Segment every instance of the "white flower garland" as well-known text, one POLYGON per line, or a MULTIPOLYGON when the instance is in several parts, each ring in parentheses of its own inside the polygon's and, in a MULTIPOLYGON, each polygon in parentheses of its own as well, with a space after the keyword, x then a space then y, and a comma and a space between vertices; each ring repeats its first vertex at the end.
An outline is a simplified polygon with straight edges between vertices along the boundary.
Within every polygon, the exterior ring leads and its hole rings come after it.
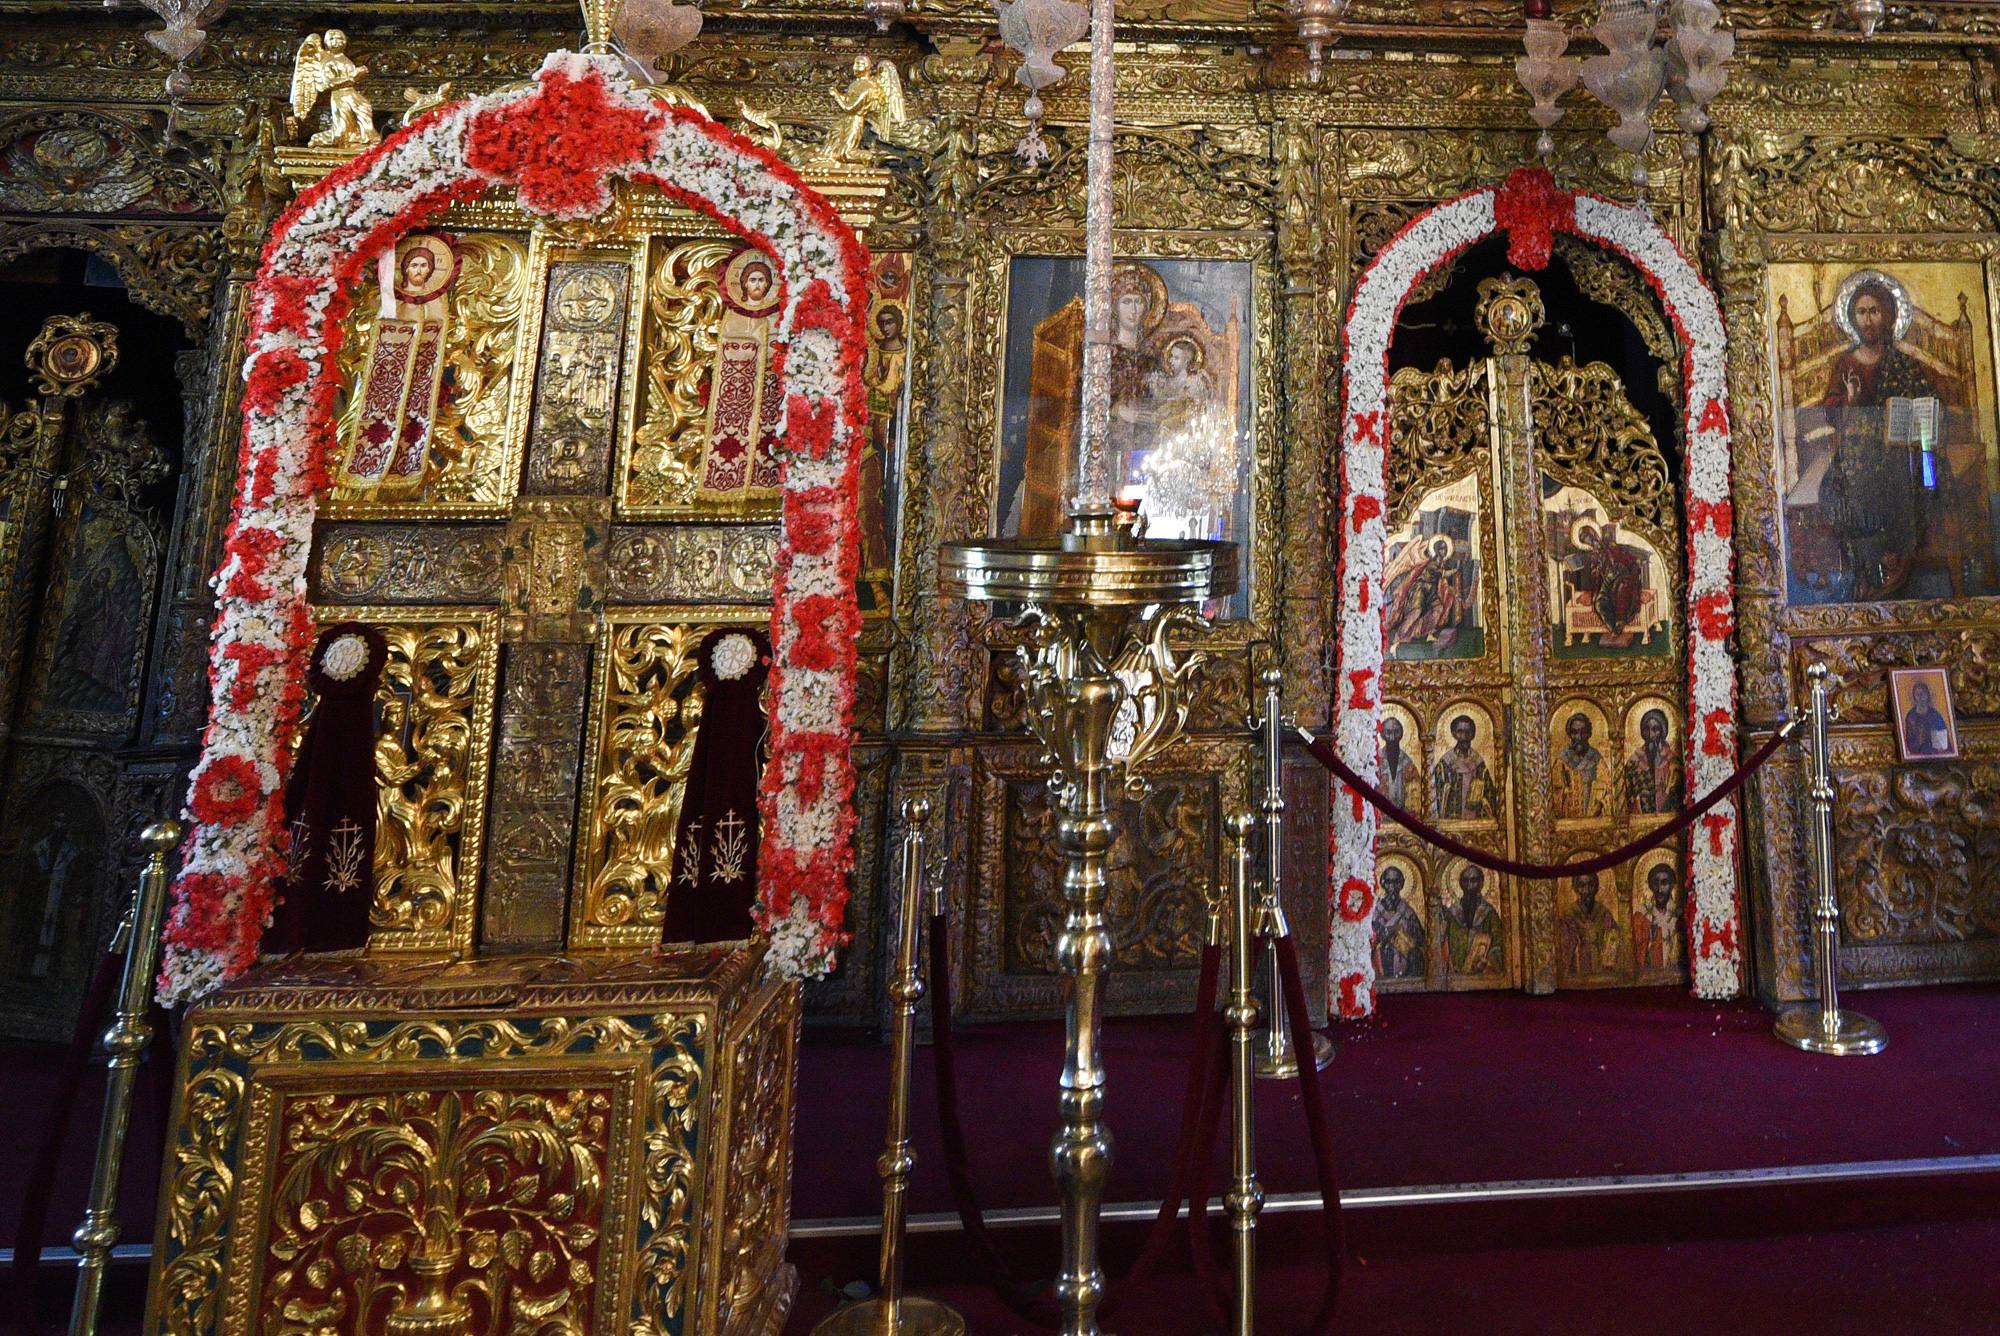
POLYGON ((780 426, 788 520, 777 560, 772 622, 774 723, 765 781, 759 912, 776 961, 798 975, 825 973, 833 964, 852 853, 850 722, 853 695, 856 484, 864 409, 859 356, 866 305, 866 253, 835 211, 779 160, 702 116, 652 99, 625 79, 617 61, 558 52, 547 60, 532 85, 443 107, 310 189, 278 226, 250 301, 242 458, 234 520, 214 582, 220 614, 213 630, 211 719, 191 782, 188 817, 193 821, 166 936, 161 994, 169 1002, 199 997, 253 963, 281 860, 282 790, 313 626, 305 579, 317 495, 326 479, 320 444, 331 438, 334 362, 346 292, 365 265, 399 237, 492 184, 516 183, 521 206, 554 218, 595 216, 608 201, 610 177, 653 182, 775 257, 787 297, 775 336, 785 375, 787 420, 780 426), (795 547, 793 513, 819 520, 795 547))
MULTIPOLYGON (((1604 244, 1629 258, 1659 293, 1684 346, 1690 703, 1685 735, 1690 799, 1713 789, 1730 775, 1736 759, 1736 681, 1726 639, 1733 628, 1730 486, 1731 448, 1726 380, 1726 337, 1716 297, 1696 269, 1646 211, 1590 195, 1565 196, 1545 180, 1530 180, 1573 210, 1573 216, 1550 220, 1553 227, 1604 244)), ((1384 650, 1381 603, 1384 556, 1389 343, 1402 306, 1417 281, 1496 229, 1496 205, 1504 191, 1488 188, 1439 205, 1418 216, 1381 250, 1356 284, 1346 328, 1340 559, 1336 745, 1343 762, 1372 783, 1376 780, 1384 650)), ((1361 1017, 1373 1011, 1372 918, 1377 817, 1373 807, 1336 784, 1330 872, 1334 891, 1329 974, 1338 1014, 1361 1017)), ((1741 989, 1741 919, 1736 875, 1737 815, 1733 798, 1710 810, 1690 834, 1689 952, 1695 996, 1711 999, 1734 997, 1741 989)))

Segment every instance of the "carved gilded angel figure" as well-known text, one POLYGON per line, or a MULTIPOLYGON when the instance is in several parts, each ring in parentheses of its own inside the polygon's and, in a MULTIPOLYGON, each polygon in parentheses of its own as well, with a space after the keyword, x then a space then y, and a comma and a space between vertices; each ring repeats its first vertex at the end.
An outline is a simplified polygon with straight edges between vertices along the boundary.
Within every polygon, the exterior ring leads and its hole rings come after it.
POLYGON ((368 67, 359 65, 345 54, 346 36, 340 29, 329 29, 323 34, 309 34, 298 50, 289 94, 293 116, 303 125, 323 95, 327 98, 328 120, 326 127, 310 137, 311 147, 360 148, 380 143, 381 136, 374 126, 372 105, 359 89, 359 80, 368 73, 368 67))
POLYGON ((845 89, 830 93, 837 106, 846 114, 836 126, 816 158, 825 163, 870 163, 873 156, 861 146, 865 130, 873 130, 877 138, 886 143, 894 142, 899 128, 908 120, 899 72, 891 60, 857 56, 852 67, 854 77, 845 89))

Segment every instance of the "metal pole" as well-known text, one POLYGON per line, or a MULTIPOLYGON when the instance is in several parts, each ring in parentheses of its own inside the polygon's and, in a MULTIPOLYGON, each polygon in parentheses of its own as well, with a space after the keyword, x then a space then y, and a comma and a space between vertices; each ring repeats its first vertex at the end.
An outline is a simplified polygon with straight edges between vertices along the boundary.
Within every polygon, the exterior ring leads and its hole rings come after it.
POLYGON ((1834 885, 1833 788, 1830 766, 1828 726, 1831 715, 1826 690, 1827 668, 1822 662, 1809 666, 1811 701, 1810 753, 1812 769, 1809 792, 1813 810, 1811 829, 1815 891, 1815 971, 1819 1005, 1794 1007, 1781 1013, 1774 1024, 1774 1034, 1783 1042, 1805 1051, 1840 1056, 1874 1054, 1886 1047, 1886 1033, 1879 1023, 1859 1013, 1841 1010, 1838 993, 1839 909, 1834 885))
MULTIPOLYGON (((1267 939, 1268 1023, 1263 1051, 1257 1062, 1257 1075, 1266 1079, 1292 1079, 1299 1071, 1286 1015, 1278 962, 1277 938, 1290 934, 1282 908, 1283 866, 1283 814, 1285 810, 1282 769, 1283 725, 1281 699, 1284 672, 1275 666, 1263 670, 1258 678, 1265 691, 1261 717, 1255 721, 1263 751, 1263 799, 1264 875, 1257 931, 1267 939)), ((1333 1058, 1333 1044, 1326 1036, 1315 1034, 1314 1070, 1324 1070, 1333 1058)))
POLYGON ((815 1327, 815 1336, 961 1336, 965 1329, 962 1317, 943 1303, 903 1293, 903 1246, 907 1217, 907 1184, 915 1163, 909 1140, 910 1077, 917 1007, 926 990, 917 965, 919 918, 924 905, 923 882, 927 825, 933 811, 929 799, 915 796, 904 801, 901 810, 906 827, 901 852, 901 915, 896 965, 888 990, 894 1004, 889 1122, 885 1148, 876 1165, 883 1182, 884 1201, 880 1240, 878 1297, 837 1310, 815 1327))
POLYGON ((1231 998, 1225 1014, 1231 1030, 1232 1121, 1232 1185, 1224 1200, 1234 1241, 1235 1292, 1230 1336, 1251 1336, 1254 1326, 1256 1249, 1255 1230, 1264 1195, 1255 1173, 1254 1098, 1256 1071, 1254 1028, 1259 1009, 1254 989, 1254 957, 1251 928, 1250 837, 1257 823, 1249 813, 1238 813, 1227 820, 1234 841, 1231 998))
POLYGON ((119 935, 129 937, 114 1022, 103 1039, 110 1056, 104 1117, 101 1123, 88 1210, 72 1239, 79 1256, 78 1278, 68 1336, 94 1336, 98 1325, 104 1277, 121 1229, 115 1215, 118 1186, 129 1126, 134 1083, 141 1058, 153 1035, 147 1019, 166 905, 168 880, 167 857, 180 840, 181 826, 171 819, 148 826, 141 834, 141 845, 149 855, 127 920, 119 935))
POLYGON ((1105 1288, 1099 1252, 1099 1217, 1114 1144, 1102 1118, 1106 1077, 1101 1049, 1102 991, 1114 945, 1104 909, 1108 892, 1107 859, 1118 829, 1109 789, 1114 767, 1109 757, 1111 725, 1125 692, 1096 646, 1109 635, 1091 635, 1095 609, 1079 613, 1077 671, 1066 687, 1070 705, 1063 772, 1072 777, 1056 833, 1065 856, 1063 887, 1066 917, 1056 945, 1056 961, 1066 980, 1066 1045, 1060 1099, 1062 1125, 1051 1146, 1051 1166, 1062 1200, 1062 1266, 1054 1288, 1061 1312, 1061 1336, 1098 1336, 1096 1312, 1105 1288))

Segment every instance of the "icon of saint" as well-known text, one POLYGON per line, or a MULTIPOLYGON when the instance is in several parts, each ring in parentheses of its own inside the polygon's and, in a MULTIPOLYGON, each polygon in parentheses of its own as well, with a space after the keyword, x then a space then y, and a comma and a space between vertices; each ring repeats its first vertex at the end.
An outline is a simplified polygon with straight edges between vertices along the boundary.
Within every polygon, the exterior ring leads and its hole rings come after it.
POLYGON ((1668 742, 1670 731, 1667 714, 1661 709, 1648 709, 1640 719, 1641 748, 1624 762, 1623 781, 1626 810, 1635 815, 1654 815, 1680 811, 1684 787, 1684 767, 1668 742))
POLYGON ((1402 721, 1394 715, 1385 715, 1381 724, 1381 746, 1378 753, 1378 783, 1384 795, 1407 810, 1415 812, 1422 808, 1423 790, 1418 763, 1402 746, 1405 730, 1402 721))
POLYGON ((1588 976, 1616 970, 1619 964, 1621 935, 1615 916, 1610 908, 1599 900, 1600 880, 1597 873, 1573 875, 1570 883, 1576 902, 1563 916, 1558 928, 1558 954, 1563 972, 1572 977, 1588 976))
POLYGON ((1598 779, 1603 760, 1601 752, 1591 742, 1595 727, 1588 715, 1579 711, 1570 715, 1564 726, 1568 743, 1557 755, 1553 770, 1552 815, 1558 819, 1585 819, 1605 815, 1603 800, 1598 790, 1598 779))
POLYGON ((349 448, 336 482, 360 496, 384 500, 413 493, 422 486, 443 381, 448 313, 448 293, 458 274, 459 256, 451 240, 439 234, 419 233, 404 237, 377 270, 383 285, 382 303, 372 331, 372 342, 358 390, 359 407, 349 448))
POLYGON ((1395 554, 1384 576, 1385 602, 1384 618, 1385 640, 1392 654, 1403 645, 1424 642, 1445 650, 1456 639, 1462 620, 1476 594, 1469 562, 1449 535, 1411 541, 1395 554))
POLYGON ((1945 716, 1935 708, 1929 685, 1918 681, 1911 687, 1911 708, 1905 714, 1902 722, 1905 754, 1910 756, 1947 755, 1950 751, 1950 732, 1945 716))
POLYGON ((1501 918, 1498 909, 1484 897, 1485 871, 1475 864, 1467 863, 1459 873, 1460 898, 1443 906, 1447 958, 1452 973, 1466 976, 1497 975, 1504 972, 1505 960, 1501 918))
POLYGON ((1454 743, 1432 766, 1432 812, 1438 820, 1492 820, 1497 818, 1501 805, 1499 791, 1484 757, 1473 747, 1478 725, 1469 714, 1461 714, 1452 719, 1449 730, 1454 743))
MULTIPOLYGON (((1144 262, 1120 261, 1113 267, 1109 384, 1108 470, 1113 488, 1139 502, 1151 537, 1229 538, 1233 530, 1238 489, 1238 373, 1242 326, 1235 300, 1219 331, 1198 304, 1173 301, 1161 269, 1144 262)), ((1062 529, 1075 485, 1082 416, 1083 306, 1079 296, 1036 324, 1033 333, 1021 482, 1002 507, 1002 533, 1026 537, 1050 537, 1062 529)))
POLYGON ((1405 874, 1401 868, 1392 864, 1382 869, 1379 878, 1379 894, 1372 921, 1376 974, 1383 979, 1421 978, 1425 975, 1426 933, 1420 913, 1404 896, 1405 874))
POLYGON ((1646 875, 1647 897, 1634 922, 1635 957, 1641 970, 1658 970, 1676 968, 1683 959, 1684 925, 1682 915, 1676 903, 1676 874, 1674 866, 1668 862, 1654 863, 1646 875))
POLYGON ((893 467, 904 399, 908 355, 904 308, 899 302, 880 302, 874 313, 862 376, 868 395, 869 425, 860 466, 861 572, 860 591, 864 612, 888 609, 894 579, 889 513, 888 470, 893 467))
POLYGON ((740 508, 753 499, 776 497, 781 472, 773 449, 784 410, 783 389, 771 364, 771 341, 781 302, 774 262, 761 252, 746 247, 724 263, 719 280, 724 307, 709 403, 708 430, 697 475, 698 496, 704 501, 740 508))
POLYGON ((1564 580, 1571 595, 1585 595, 1598 620, 1606 630, 1598 634, 1598 645, 1604 648, 1623 648, 1632 645, 1645 604, 1644 596, 1648 586, 1648 561, 1645 553, 1617 541, 1617 524, 1611 521, 1601 526, 1579 521, 1572 532, 1572 549, 1562 560, 1564 580))

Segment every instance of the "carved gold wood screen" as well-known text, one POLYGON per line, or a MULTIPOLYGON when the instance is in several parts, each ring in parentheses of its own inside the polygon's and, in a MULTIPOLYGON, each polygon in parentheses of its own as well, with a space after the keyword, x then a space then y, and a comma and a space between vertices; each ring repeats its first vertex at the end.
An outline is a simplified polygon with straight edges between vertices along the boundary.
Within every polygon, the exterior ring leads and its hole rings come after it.
MULTIPOLYGON (((1417 293, 1403 320, 1406 333, 1470 304, 1487 355, 1392 374, 1388 557, 1383 594, 1387 649, 1381 772, 1388 793, 1458 838, 1515 858, 1556 863, 1603 852, 1670 818, 1683 799, 1684 684, 1681 529, 1667 451, 1613 367, 1555 347, 1594 348, 1615 331, 1608 318, 1586 327, 1590 304, 1572 302, 1563 323, 1549 322, 1537 282, 1503 273, 1480 280, 1446 272, 1417 293)), ((1680 846, 1672 845, 1600 875, 1528 884, 1441 854, 1398 826, 1384 824, 1378 862, 1376 966, 1384 990, 1586 987, 1678 980, 1683 970, 1680 846)), ((1608 296, 1619 279, 1602 253, 1580 246, 1564 253, 1567 286, 1608 296)))
MULTIPOLYGON (((584 225, 540 226, 500 199, 466 203, 396 244, 386 300, 372 271, 356 289, 343 347, 335 490, 318 518, 309 587, 323 623, 354 617, 382 628, 392 651, 378 699, 378 810, 372 950, 471 954, 644 947, 659 939, 679 801, 702 710, 693 652, 712 627, 765 621, 778 536, 777 472, 742 444, 777 431, 778 390, 769 365, 779 295, 768 259, 650 190, 625 189, 605 218, 584 225)), ((864 605, 885 611, 891 601, 894 502, 885 487, 898 474, 909 275, 906 255, 877 258, 867 376, 877 414, 865 468, 877 493, 865 507, 864 605)), ((835 193, 864 224, 871 179, 848 172, 835 193)), ((880 704, 878 649, 860 713, 880 704)))

